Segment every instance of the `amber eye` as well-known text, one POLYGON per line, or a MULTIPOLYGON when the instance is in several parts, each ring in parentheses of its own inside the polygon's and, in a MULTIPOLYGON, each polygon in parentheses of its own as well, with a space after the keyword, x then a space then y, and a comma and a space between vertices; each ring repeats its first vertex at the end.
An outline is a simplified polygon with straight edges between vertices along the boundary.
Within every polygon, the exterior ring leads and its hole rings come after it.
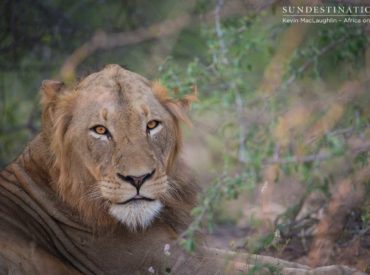
POLYGON ((153 120, 152 120, 148 122, 147 125, 147 129, 150 130, 154 129, 155 128, 159 125, 159 121, 153 120))
POLYGON ((99 125, 97 126, 96 126, 92 128, 94 131, 96 133, 100 135, 105 135, 109 132, 108 131, 104 126, 99 125))

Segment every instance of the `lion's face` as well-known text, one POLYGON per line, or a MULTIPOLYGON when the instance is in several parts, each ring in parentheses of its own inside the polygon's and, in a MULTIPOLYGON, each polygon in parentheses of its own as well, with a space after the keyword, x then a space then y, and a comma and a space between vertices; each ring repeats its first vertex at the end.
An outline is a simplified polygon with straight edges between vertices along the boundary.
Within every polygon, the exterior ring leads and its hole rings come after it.
POLYGON ((114 79, 104 82, 98 82, 92 88, 90 85, 81 89, 71 123, 70 127, 73 131, 71 137, 75 142, 72 148, 76 154, 84 157, 86 167, 93 176, 96 183, 96 191, 110 203, 110 214, 131 228, 146 227, 159 212, 162 206, 160 199, 167 191, 168 185, 166 170, 170 155, 175 146, 175 126, 170 115, 155 98, 151 88, 144 82, 133 86, 124 82, 121 87, 114 79))
POLYGON ((86 78, 73 91, 66 91, 56 99, 53 130, 54 140, 52 140, 57 157, 57 164, 60 168, 61 177, 69 177, 69 181, 61 183, 62 196, 75 196, 70 191, 81 194, 75 199, 85 202, 99 202, 110 215, 131 229, 146 228, 161 211, 171 190, 167 174, 178 145, 178 125, 176 120, 166 107, 161 104, 155 96, 150 83, 142 77, 116 66, 111 66, 86 78))

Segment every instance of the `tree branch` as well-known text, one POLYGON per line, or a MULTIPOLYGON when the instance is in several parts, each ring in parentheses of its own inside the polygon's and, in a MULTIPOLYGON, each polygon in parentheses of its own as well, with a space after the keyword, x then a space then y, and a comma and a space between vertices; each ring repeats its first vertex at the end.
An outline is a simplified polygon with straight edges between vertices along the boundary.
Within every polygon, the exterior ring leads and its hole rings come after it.
POLYGON ((293 83, 296 80, 297 76, 301 74, 305 71, 313 64, 315 59, 325 54, 336 47, 349 38, 350 38, 350 35, 345 35, 339 39, 335 41, 334 41, 323 48, 316 54, 314 58, 311 58, 308 60, 299 68, 297 70, 284 84, 283 86, 286 87, 293 83))
MULTIPOLYGON (((211 11, 207 13, 199 18, 188 14, 183 14, 173 19, 160 22, 148 27, 142 28, 132 31, 117 33, 107 33, 101 30, 97 31, 91 38, 80 47, 75 50, 65 61, 61 68, 59 73, 62 80, 66 82, 71 82, 75 80, 75 76, 76 68, 88 57, 98 50, 106 50, 124 46, 136 44, 153 39, 169 36, 179 31, 188 25, 202 21, 208 23, 213 22, 214 18, 214 12, 211 11)), ((235 15, 245 14, 246 9, 242 1, 238 0, 228 1, 224 6, 220 15, 221 18, 226 18, 235 15)), ((262 7, 254 7, 254 10, 260 10, 262 7)), ((263 8, 267 8, 264 5, 263 8)))

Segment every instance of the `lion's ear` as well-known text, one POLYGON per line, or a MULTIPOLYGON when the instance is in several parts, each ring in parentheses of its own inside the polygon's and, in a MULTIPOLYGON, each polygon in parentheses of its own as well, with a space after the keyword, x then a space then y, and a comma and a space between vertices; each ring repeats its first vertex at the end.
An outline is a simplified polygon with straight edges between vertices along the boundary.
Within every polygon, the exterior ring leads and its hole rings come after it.
POLYGON ((53 115, 56 103, 56 100, 58 96, 62 91, 64 87, 64 85, 62 82, 53 80, 45 80, 42 82, 41 89, 41 93, 42 115, 42 119, 43 129, 47 128, 49 129, 53 120, 53 115))
POLYGON ((178 99, 178 103, 184 111, 188 112, 190 110, 192 103, 198 101, 197 91, 197 87, 195 85, 193 86, 192 87, 192 91, 189 93, 185 95, 179 100, 178 99))
POLYGON ((191 126, 191 123, 188 117, 188 113, 190 109, 192 103, 198 100, 197 93, 197 87, 193 85, 192 92, 184 96, 180 99, 174 99, 169 96, 166 88, 158 82, 154 82, 152 87, 154 94, 159 101, 178 119, 182 121, 191 126))
POLYGON ((42 95, 42 103, 44 106, 50 103, 55 101, 56 98, 58 93, 61 91, 65 84, 59 81, 51 80, 44 80, 42 83, 41 87, 42 95))

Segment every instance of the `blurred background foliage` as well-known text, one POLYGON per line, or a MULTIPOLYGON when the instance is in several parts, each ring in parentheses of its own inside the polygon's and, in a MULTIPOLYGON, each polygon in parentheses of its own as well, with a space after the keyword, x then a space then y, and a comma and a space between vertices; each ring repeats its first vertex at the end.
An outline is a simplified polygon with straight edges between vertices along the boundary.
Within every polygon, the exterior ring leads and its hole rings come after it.
MULTIPOLYGON (((4 167, 21 152, 25 143, 40 130, 40 112, 38 91, 42 80, 53 78, 71 82, 101 68, 107 63, 116 63, 153 79, 160 79, 170 90, 179 92, 178 97, 189 92, 195 84, 198 88, 200 101, 194 105, 191 114, 194 128, 185 128, 185 155, 204 189, 199 205, 193 210, 194 222, 184 234, 184 245, 190 250, 194 245, 192 237, 196 229, 208 228, 212 234, 209 241, 220 247, 230 246, 234 248, 274 255, 315 265, 341 262, 369 272, 369 267, 365 259, 370 256, 365 247, 357 248, 360 256, 355 262, 343 255, 359 240, 369 239, 369 195, 370 101, 369 91, 370 53, 369 41, 370 24, 282 24, 281 5, 302 5, 305 1, 197 0, 188 1, 100 0, 65 1, 57 0, 5 0, 0 3, 0 167, 4 167), (329 253, 334 247, 337 254, 329 253)), ((318 4, 347 4, 352 1, 317 1, 318 4)))

